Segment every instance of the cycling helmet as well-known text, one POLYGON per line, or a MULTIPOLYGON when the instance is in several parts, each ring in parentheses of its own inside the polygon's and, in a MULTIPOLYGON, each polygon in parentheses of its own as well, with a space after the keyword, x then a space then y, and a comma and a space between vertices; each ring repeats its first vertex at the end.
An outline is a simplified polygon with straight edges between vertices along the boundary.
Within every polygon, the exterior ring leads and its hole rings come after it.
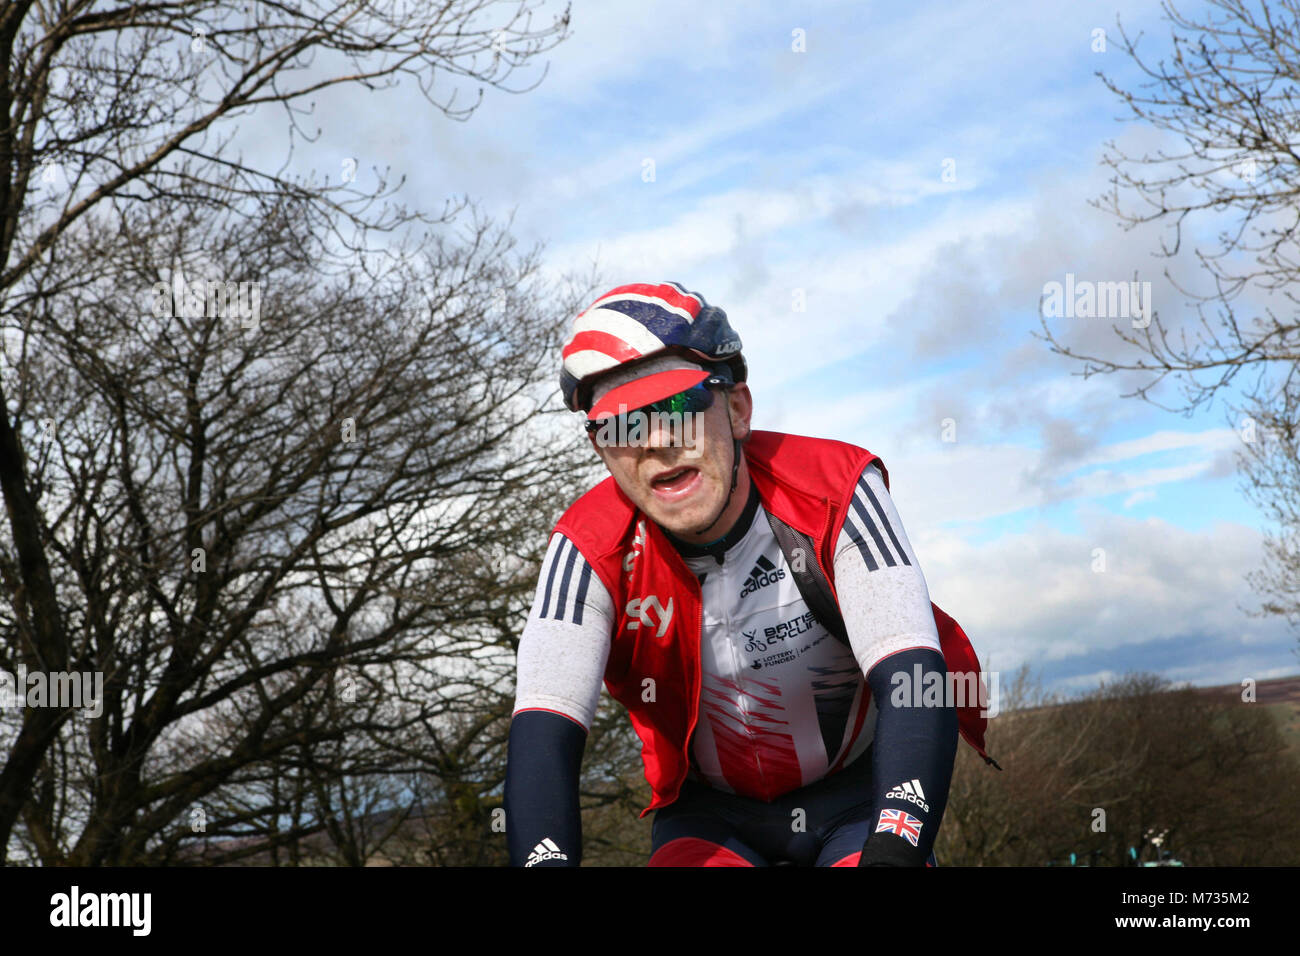
POLYGON ((708 305, 701 294, 687 291, 676 282, 626 284, 608 291, 575 318, 570 335, 562 348, 561 390, 567 407, 574 411, 589 411, 592 382, 614 369, 669 354, 678 354, 701 366, 699 373, 681 368, 647 375, 617 389, 616 400, 623 399, 630 409, 663 399, 712 376, 734 384, 746 381, 747 373, 740 336, 732 329, 722 308, 708 305))
MULTIPOLYGON (((562 351, 561 390, 567 406, 574 411, 585 411, 590 420, 645 406, 705 381, 726 386, 746 382, 747 370, 739 335, 730 327, 724 310, 707 304, 702 295, 688 291, 675 281, 657 284, 629 284, 612 289, 577 316, 562 351), (591 406, 592 384, 612 372, 613 383, 607 379, 597 406, 591 406)), ((733 438, 730 490, 713 520, 695 532, 701 536, 719 522, 735 495, 742 456, 741 441, 733 438)))

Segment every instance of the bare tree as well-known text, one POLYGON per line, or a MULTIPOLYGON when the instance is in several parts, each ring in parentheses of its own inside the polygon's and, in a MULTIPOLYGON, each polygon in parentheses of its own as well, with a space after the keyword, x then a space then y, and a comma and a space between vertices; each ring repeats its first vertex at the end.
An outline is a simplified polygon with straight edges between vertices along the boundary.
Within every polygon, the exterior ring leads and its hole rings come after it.
MULTIPOLYGON (((0 317, 16 373, 0 381, 0 480, 10 531, 0 572, 9 602, 6 660, 53 672, 95 666, 107 669, 119 714, 92 722, 88 746, 107 773, 85 781, 87 803, 61 818, 56 768, 67 711, 32 707, 23 712, 0 774, 0 855, 22 813, 30 843, 41 858, 99 862, 134 858, 157 828, 204 789, 179 776, 167 787, 148 786, 142 765, 175 722, 235 693, 262 696, 264 723, 250 725, 228 760, 291 745, 275 736, 275 716, 318 684, 321 668, 376 649, 422 616, 418 592, 402 590, 435 546, 406 562, 392 556, 402 519, 379 521, 381 505, 414 513, 425 499, 410 486, 436 462, 411 418, 430 379, 410 380, 435 343, 406 327, 380 330, 377 308, 409 313, 415 303, 394 288, 382 262, 404 226, 450 222, 464 204, 436 219, 386 201, 397 187, 382 177, 374 192, 248 161, 232 152, 233 122, 267 106, 283 108, 293 142, 316 96, 344 84, 375 90, 408 78, 447 117, 466 119, 477 105, 456 106, 457 77, 504 89, 511 72, 567 35, 568 10, 535 30, 529 3, 469 0, 430 5, 347 0, 289 5, 199 1, 156 5, 18 0, 0 11, 0 317), (163 329, 141 327, 147 283, 162 280, 156 248, 122 241, 105 226, 183 230, 177 212, 191 223, 208 216, 260 225, 268 242, 286 234, 299 243, 270 264, 246 230, 235 259, 212 253, 220 281, 276 277, 267 305, 289 320, 242 348, 210 322, 163 329), (268 601, 288 587, 316 587, 333 621, 307 640, 313 618, 303 602, 292 666, 309 665, 314 675, 271 688, 265 683, 281 672, 259 629, 268 601), (378 454, 364 440, 347 453, 325 437, 348 414, 371 417, 362 434, 403 440, 378 454), (358 542, 342 538, 365 521, 374 524, 361 597, 329 576, 356 564, 358 542), (338 267, 344 250, 353 283, 306 289, 311 254, 338 267), (179 559, 201 548, 212 552, 214 571, 182 582, 179 559), (24 441, 29 410, 64 428, 58 440, 24 441), (361 614, 381 583, 393 589, 386 622, 361 614), (295 413, 297 432, 278 434, 263 416, 270 408, 295 413), (318 506, 314 527, 282 507, 305 499, 318 506), (378 362, 387 347, 396 347, 400 367, 384 371, 378 362), (55 348, 82 336, 104 350, 55 348), (305 309, 318 309, 316 335, 301 325, 305 309), (213 467, 220 446, 232 452, 227 472, 213 467), (65 824, 80 832, 74 847, 60 845, 65 824), (95 261, 99 274, 71 265, 76 255, 95 261), (315 581, 296 573, 304 561, 316 561, 315 581), (245 604, 222 605, 235 589, 245 604), (75 425, 69 409, 89 406, 75 425), (279 377, 265 366, 288 360, 279 377), (396 468, 390 481, 373 468, 396 468)), ((501 450, 519 417, 506 413, 472 442, 462 416, 429 436, 452 439, 434 495, 468 494, 494 452, 501 472, 521 477, 501 450)), ((514 275, 492 274, 480 265, 444 261, 426 303, 432 318, 470 315, 454 295, 493 283, 523 315, 514 275)), ((456 391, 461 415, 520 385, 502 379, 456 391)), ((472 620, 488 601, 462 609, 433 605, 449 623, 472 620)), ((193 268, 196 244, 177 243, 173 259, 193 268)), ((462 528, 483 517, 476 505, 461 504, 462 528)), ((453 533, 443 552, 473 546, 453 533)), ((488 351, 508 348, 461 332, 488 351)))
MULTIPOLYGON (((329 829, 344 843, 326 779, 422 771, 449 775, 484 729, 508 717, 514 636, 526 612, 554 510, 590 457, 577 429, 558 431, 554 365, 563 324, 579 299, 541 284, 534 255, 516 255, 505 232, 480 221, 455 243, 438 237, 392 255, 368 277, 305 271, 300 260, 331 261, 299 201, 284 200, 261 217, 212 216, 190 222, 180 202, 164 197, 151 204, 114 203, 113 217, 92 217, 42 269, 20 344, 27 350, 14 378, 15 422, 27 455, 29 488, 64 632, 66 669, 106 674, 102 716, 61 725, 57 765, 46 759, 36 802, 18 778, 6 779, 4 796, 22 811, 24 837, 45 862, 126 863, 172 853, 195 808, 204 809, 214 832, 252 832, 286 807, 240 807, 230 794, 255 784, 275 760, 295 761, 310 783, 315 810, 300 830, 329 829), (262 320, 249 328, 236 314, 216 315, 191 293, 204 275, 237 276, 248 262, 259 263, 262 320)), ((0 624, 6 663, 49 666, 36 655, 17 556, 6 541, 0 555, 6 589, 0 624)))
MULTIPOLYGON (((328 230, 337 246, 364 249, 373 230, 390 230, 429 217, 389 204, 376 210, 372 200, 386 193, 384 183, 370 196, 345 184, 317 184, 306 176, 254 167, 229 152, 231 121, 265 105, 281 106, 295 134, 312 96, 343 83, 378 88, 405 76, 415 80, 436 110, 464 119, 474 107, 459 107, 432 97, 437 73, 501 86, 511 70, 566 34, 568 11, 540 30, 532 30, 528 4, 510 4, 513 16, 491 23, 492 0, 466 0, 431 6, 361 2, 285 5, 190 2, 153 6, 24 1, 6 5, 0 23, 0 308, 25 331, 45 316, 38 303, 52 291, 40 272, 60 255, 74 228, 108 203, 153 203, 169 197, 193 215, 225 209, 247 216, 269 216, 291 199, 317 232, 328 230)), ((23 655, 51 672, 69 669, 71 639, 50 565, 35 486, 14 419, 6 380, 0 390, 0 482, 12 535, 13 557, 5 569, 6 584, 17 600, 16 625, 21 628, 23 655)), ((49 708, 29 708, 0 773, 0 847, 6 843, 23 798, 66 715, 49 708)), ((247 275, 251 262, 244 261, 230 275, 247 275)), ((131 435, 114 434, 115 441, 131 443, 131 435)))
POLYGON ((1111 189, 1092 205, 1114 215, 1127 230, 1150 224, 1165 227, 1158 254, 1176 257, 1192 237, 1215 231, 1215 240, 1194 246, 1197 273, 1213 291, 1196 291, 1164 269, 1166 280, 1192 305, 1197 319, 1172 337, 1156 312, 1153 322, 1142 329, 1115 327, 1123 358, 1082 355, 1058 342, 1040 318, 1052 351, 1084 362, 1081 375, 1134 371, 1143 382, 1124 397, 1137 396, 1169 411, 1148 393, 1168 377, 1179 385, 1186 400, 1185 414, 1220 395, 1228 411, 1228 422, 1243 438, 1237 461, 1246 495, 1270 513, 1280 531, 1267 536, 1265 570, 1247 576, 1257 591, 1267 595, 1261 615, 1283 615, 1300 627, 1300 380, 1300 315, 1296 311, 1300 258, 1300 155, 1297 151, 1300 109, 1296 84, 1300 79, 1300 5, 1293 0, 1211 0, 1202 14, 1189 18, 1168 2, 1161 4, 1171 28, 1171 52, 1152 66, 1137 53, 1138 40, 1121 29, 1122 47, 1148 80, 1130 91, 1100 73, 1102 80, 1128 107, 1133 119, 1162 134, 1162 147, 1132 156, 1110 142, 1104 162, 1112 170, 1111 189), (1245 399, 1239 407, 1224 394, 1235 383, 1245 399))

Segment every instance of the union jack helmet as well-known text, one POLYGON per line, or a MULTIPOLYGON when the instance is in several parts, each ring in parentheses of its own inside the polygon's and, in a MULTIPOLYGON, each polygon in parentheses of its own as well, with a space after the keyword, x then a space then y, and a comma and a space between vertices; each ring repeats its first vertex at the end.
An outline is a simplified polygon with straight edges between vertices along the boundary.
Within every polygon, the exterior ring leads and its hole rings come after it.
POLYGON ((646 374, 629 380, 601 398, 601 406, 621 404, 634 409, 678 393, 707 379, 722 383, 744 383, 747 373, 740 336, 732 329, 722 308, 708 305, 701 293, 689 292, 676 282, 624 284, 607 292, 576 317, 569 337, 563 346, 560 382, 565 403, 572 411, 589 410, 589 417, 599 417, 598 409, 589 409, 593 382, 612 370, 641 363, 648 359, 677 355, 690 361, 692 368, 678 361, 665 371, 663 362, 648 363, 646 374))

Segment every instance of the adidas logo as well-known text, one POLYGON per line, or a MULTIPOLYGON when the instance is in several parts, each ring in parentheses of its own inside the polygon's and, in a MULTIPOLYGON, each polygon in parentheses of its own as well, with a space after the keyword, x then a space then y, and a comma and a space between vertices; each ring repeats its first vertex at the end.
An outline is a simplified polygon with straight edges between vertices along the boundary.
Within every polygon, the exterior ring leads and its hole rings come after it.
POLYGON ((553 859, 568 860, 567 855, 548 837, 539 842, 530 853, 524 866, 530 867, 542 862, 553 859))
POLYGON ((750 593, 786 577, 785 569, 777 569, 775 565, 764 556, 760 555, 744 584, 740 595, 742 599, 750 593))
POLYGON ((905 800, 917 806, 923 811, 928 812, 930 808, 926 802, 920 781, 915 779, 903 782, 887 792, 886 798, 900 799, 905 800))

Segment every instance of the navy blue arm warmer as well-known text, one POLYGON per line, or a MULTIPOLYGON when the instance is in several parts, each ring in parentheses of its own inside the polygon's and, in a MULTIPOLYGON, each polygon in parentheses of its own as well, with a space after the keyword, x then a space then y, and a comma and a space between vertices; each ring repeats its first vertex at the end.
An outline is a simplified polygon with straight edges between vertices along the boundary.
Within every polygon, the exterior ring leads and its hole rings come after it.
POLYGON ((529 709, 514 716, 510 728, 504 798, 510 866, 578 866, 581 858, 581 825, 578 788, 581 762, 587 734, 581 725, 559 713, 529 709))
POLYGON ((886 823, 890 829, 871 832, 864 845, 859 865, 925 866, 946 806, 958 741, 958 715, 946 692, 946 668, 942 654, 930 648, 915 648, 893 654, 878 662, 866 677, 879 714, 872 746, 873 827, 886 823))

